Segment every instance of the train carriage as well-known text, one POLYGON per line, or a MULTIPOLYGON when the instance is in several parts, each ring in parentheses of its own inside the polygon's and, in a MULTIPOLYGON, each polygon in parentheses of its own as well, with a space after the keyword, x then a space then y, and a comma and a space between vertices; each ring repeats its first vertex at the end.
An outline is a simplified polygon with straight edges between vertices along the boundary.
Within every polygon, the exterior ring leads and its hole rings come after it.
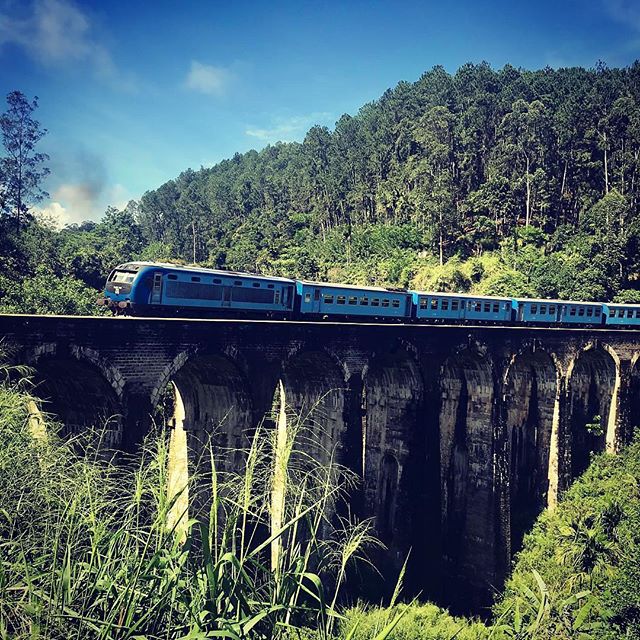
POLYGON ((560 301, 559 308, 558 322, 562 324, 587 325, 603 325, 605 321, 603 313, 603 307, 602 303, 565 301, 560 301))
POLYGON ((467 294, 461 294, 411 291, 412 297, 414 317, 418 320, 427 320, 435 322, 458 321, 499 323, 500 322, 511 322, 514 314, 513 299, 504 297, 482 296, 467 294))
POLYGON ((354 317, 362 319, 370 318, 375 319, 411 319, 411 296, 407 292, 387 289, 380 287, 366 287, 338 284, 303 281, 297 281, 297 294, 299 307, 298 311, 301 317, 354 317))
POLYGON ((606 303, 602 305, 603 307, 603 312, 606 318, 606 326, 640 326, 640 305, 622 304, 606 303))
POLYGON ((559 318, 561 311, 562 301, 547 299, 516 299, 516 305, 517 311, 516 318, 518 322, 537 323, 552 323, 559 322, 559 318))

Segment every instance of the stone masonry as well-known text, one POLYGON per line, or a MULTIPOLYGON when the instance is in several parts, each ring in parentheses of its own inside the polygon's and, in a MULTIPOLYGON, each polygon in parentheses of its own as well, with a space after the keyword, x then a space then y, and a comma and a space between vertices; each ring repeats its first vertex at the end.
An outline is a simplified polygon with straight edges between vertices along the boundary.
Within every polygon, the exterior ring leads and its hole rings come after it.
POLYGON ((631 436, 640 419, 640 331, 586 329, 348 324, 271 321, 52 317, 0 315, 0 336, 13 350, 13 359, 33 367, 37 393, 46 401, 44 407, 72 431, 107 422, 110 445, 133 451, 150 428, 150 416, 168 382, 173 382, 181 395, 185 428, 193 449, 217 428, 225 446, 237 447, 270 410, 278 383, 282 379, 287 399, 296 411, 309 413, 310 427, 318 433, 315 456, 332 455, 362 477, 361 488, 355 492, 353 509, 362 517, 373 517, 378 534, 388 547, 380 563, 392 582, 411 548, 410 586, 461 611, 490 603, 493 589, 499 588, 522 537, 542 508, 555 506, 558 497, 587 466, 591 452, 616 452, 631 436))

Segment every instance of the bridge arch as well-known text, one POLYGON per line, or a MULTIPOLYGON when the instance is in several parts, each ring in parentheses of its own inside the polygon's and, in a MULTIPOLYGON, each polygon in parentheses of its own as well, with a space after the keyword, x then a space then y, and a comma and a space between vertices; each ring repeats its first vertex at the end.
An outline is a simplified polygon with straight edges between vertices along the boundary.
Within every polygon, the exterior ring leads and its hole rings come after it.
POLYGON ((509 476, 511 553, 520 549, 525 532, 531 528, 537 516, 548 503, 551 474, 550 456, 557 455, 557 451, 551 452, 552 434, 557 433, 559 418, 559 370, 552 356, 543 350, 531 348, 520 352, 513 357, 504 376, 504 402, 506 411, 507 449, 509 476))
POLYGON ((298 422, 300 443, 304 447, 321 461, 333 460, 340 463, 344 462, 345 433, 346 427, 344 418, 346 385, 341 364, 334 355, 320 350, 300 350, 289 357, 283 365, 281 377, 284 387, 287 406, 295 415, 298 422))
POLYGON ((570 475, 572 479, 582 474, 589 465, 591 454, 613 449, 615 445, 617 416, 618 392, 620 385, 620 361, 615 351, 606 345, 592 343, 580 352, 569 365, 567 373, 568 406, 570 475))
POLYGON ((102 448, 116 448, 121 445, 123 424, 122 389, 122 377, 116 369, 107 365, 93 351, 72 346, 61 348, 54 344, 44 344, 30 354, 28 360, 34 369, 35 395, 42 399, 44 412, 53 415, 63 426, 65 435, 79 435, 95 428, 97 439, 96 444, 102 448))
POLYGON ((441 398, 439 416, 440 440, 440 466, 443 554, 447 587, 451 594, 461 593, 473 583, 492 583, 495 526, 493 455, 494 457, 494 407, 496 384, 492 360, 477 350, 466 348, 444 360, 440 373, 440 392, 441 398), (462 588, 461 579, 466 586, 462 588))
POLYGON ((242 463, 247 445, 247 432, 252 426, 252 409, 251 398, 246 380, 238 364, 224 354, 199 352, 185 359, 181 367, 172 374, 171 381, 179 393, 184 415, 183 422, 192 455, 200 462, 200 457, 209 458, 208 445, 212 445, 221 469, 238 470, 242 467, 242 463))

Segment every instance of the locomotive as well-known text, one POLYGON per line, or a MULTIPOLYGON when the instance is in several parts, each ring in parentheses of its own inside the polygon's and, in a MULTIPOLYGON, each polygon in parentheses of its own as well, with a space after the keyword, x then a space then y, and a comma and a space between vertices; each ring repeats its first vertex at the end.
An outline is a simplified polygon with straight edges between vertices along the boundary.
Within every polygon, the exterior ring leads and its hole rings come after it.
POLYGON ((309 320, 331 320, 467 324, 505 324, 541 326, 630 327, 640 326, 640 305, 541 299, 526 299, 454 293, 427 292, 376 287, 314 282, 246 273, 154 262, 129 262, 116 267, 108 277, 102 297, 98 299, 98 304, 110 308, 115 315, 151 316, 232 317, 309 320))

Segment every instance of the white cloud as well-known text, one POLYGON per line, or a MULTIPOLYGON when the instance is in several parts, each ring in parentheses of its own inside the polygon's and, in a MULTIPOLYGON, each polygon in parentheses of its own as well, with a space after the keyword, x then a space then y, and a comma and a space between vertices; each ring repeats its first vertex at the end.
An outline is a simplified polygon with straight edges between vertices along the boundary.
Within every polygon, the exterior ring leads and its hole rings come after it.
POLYGON ((190 68, 185 81, 185 85, 188 89, 210 95, 223 95, 231 82, 232 75, 229 70, 222 67, 204 64, 192 59, 190 68))
POLYGON ((266 128, 252 127, 247 127, 245 131, 246 135, 268 143, 283 142, 289 142, 300 139, 305 135, 309 128, 316 124, 329 125, 333 119, 332 114, 327 112, 315 112, 308 115, 300 116, 283 117, 273 118, 271 126, 266 128))
POLYGON ((48 67, 72 64, 89 64, 97 75, 120 89, 131 90, 135 88, 133 78, 118 71, 109 51, 99 40, 93 31, 90 18, 69 0, 34 0, 29 3, 11 3, 4 12, 0 12, 0 46, 11 44, 21 48, 40 65, 48 67))
POLYGON ((42 207, 37 208, 35 212, 38 217, 58 228, 71 224, 77 224, 89 220, 98 221, 108 206, 113 206, 119 209, 123 209, 132 197, 123 185, 116 184, 104 190, 96 190, 95 185, 88 183, 63 183, 53 191, 51 202, 42 207))

